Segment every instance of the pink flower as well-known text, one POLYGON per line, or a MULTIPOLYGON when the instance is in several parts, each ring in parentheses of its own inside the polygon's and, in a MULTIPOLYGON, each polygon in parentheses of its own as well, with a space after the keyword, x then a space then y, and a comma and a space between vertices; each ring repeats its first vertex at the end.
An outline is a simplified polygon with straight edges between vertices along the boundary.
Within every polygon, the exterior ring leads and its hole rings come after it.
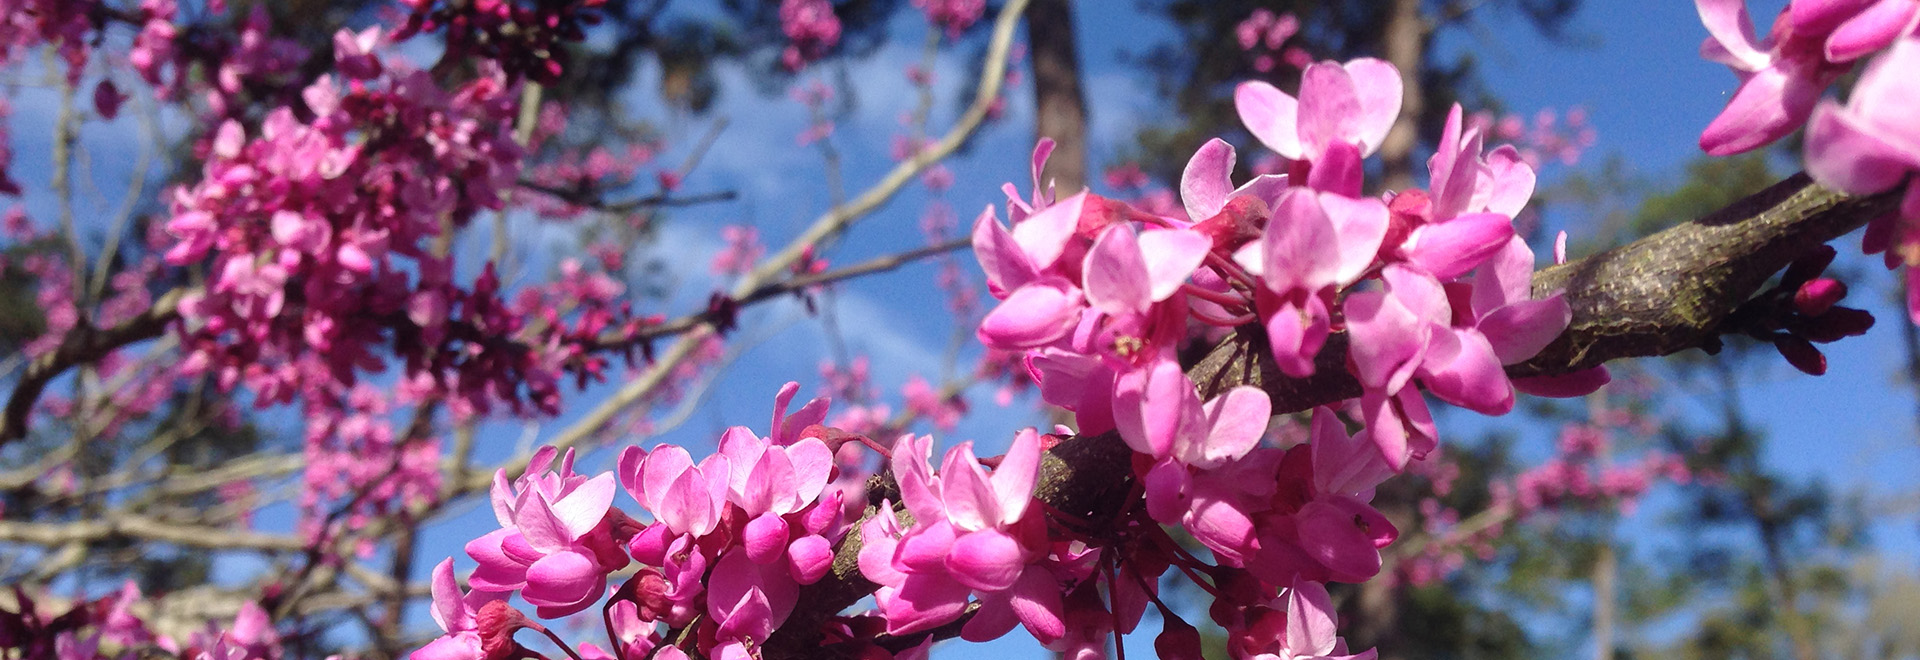
POLYGON ((626 565, 628 559, 613 540, 609 514, 616 486, 612 472, 590 478, 572 473, 573 451, 567 451, 557 472, 547 472, 556 451, 548 446, 536 453, 523 477, 509 485, 504 470, 496 472, 492 493, 495 515, 504 528, 467 544, 467 551, 480 565, 471 579, 476 588, 492 591, 517 591, 547 619, 582 611, 605 593, 605 575, 626 565))
POLYGON ((1200 265, 1211 248, 1211 240, 1199 232, 1185 229, 1148 229, 1137 234, 1129 226, 1118 224, 1106 228, 1087 253, 1083 268, 1086 300, 1089 306, 1111 316, 1145 315, 1154 304, 1168 300, 1200 265))
POLYGON ((782 54, 782 63, 791 70, 798 70, 807 63, 823 57, 839 40, 841 33, 841 22, 834 13, 832 4, 826 0, 782 0, 778 11, 782 29, 791 43, 782 54))
POLYGON ((912 5, 923 10, 929 22, 936 26, 944 28, 949 38, 957 38, 961 32, 979 20, 983 14, 986 6, 985 0, 913 0, 912 5))
POLYGON ((720 641, 710 655, 716 658, 751 658, 755 656, 746 650, 760 645, 785 621, 796 606, 798 587, 779 566, 769 566, 751 560, 739 549, 723 555, 710 576, 707 597, 709 612, 719 627, 714 634, 720 641))
MULTIPOLYGON (((1857 2, 1793 2, 1820 6, 1782 12, 1766 40, 1757 42, 1745 0, 1695 0, 1698 11, 1711 36, 1701 46, 1702 57, 1730 66, 1742 82, 1725 109, 1704 130, 1699 146, 1710 155, 1721 156, 1748 151, 1770 143, 1790 133, 1806 122, 1823 90, 1849 68, 1848 62, 1891 42, 1896 33, 1887 34, 1888 18, 1867 18, 1845 36, 1831 31, 1839 27, 1838 16, 1861 8, 1857 2)), ((1891 7, 1915 4, 1910 0, 1877 3, 1891 7)))
POLYGON ((970 441, 949 449, 937 477, 929 469, 931 438, 904 436, 893 451, 893 469, 901 487, 903 504, 914 514, 915 526, 897 539, 890 536, 899 527, 886 522, 868 523, 861 560, 863 574, 886 587, 876 594, 890 633, 900 634, 928 629, 956 618, 964 611, 970 593, 980 594, 980 610, 962 631, 963 638, 976 642, 996 638, 1021 624, 1045 645, 1065 634, 1060 586, 1042 560, 1049 556, 1043 518, 1028 513, 1040 461, 1039 433, 1027 428, 1018 435, 999 465, 990 476, 974 455, 970 441))
POLYGON ((1456 103, 1450 111, 1440 142, 1428 165, 1431 182, 1431 208, 1424 214, 1429 221, 1443 221, 1474 213, 1491 213, 1511 218, 1517 215, 1530 199, 1536 184, 1535 172, 1520 157, 1518 151, 1510 145, 1503 145, 1482 156, 1484 135, 1479 129, 1465 126, 1462 108, 1456 103))
MULTIPOLYGON (((1830 100, 1820 103, 1807 130, 1806 157, 1808 171, 1818 182, 1850 194, 1870 194, 1887 190, 1901 183, 1912 172, 1920 169, 1920 129, 1916 129, 1909 112, 1919 100, 1911 76, 1920 64, 1920 36, 1898 40, 1888 52, 1869 63, 1844 107, 1830 100)), ((1909 221, 1920 221, 1920 186, 1909 186, 1901 207, 1901 216, 1909 221)))
MULTIPOLYGON (((759 438, 745 427, 732 427, 720 439, 720 453, 728 456, 731 469, 727 495, 747 519, 741 541, 748 557, 758 564, 768 564, 789 556, 789 543, 803 554, 791 557, 793 579, 809 583, 821 577, 812 570, 821 566, 817 558, 803 552, 825 545, 825 539, 806 540, 820 535, 825 529, 790 523, 786 517, 812 506, 827 484, 834 468, 833 453, 820 438, 807 437, 784 447, 759 438)), ((815 516, 808 519, 824 522, 832 518, 815 516)))
POLYGON ((380 27, 374 26, 357 33, 342 29, 335 33, 333 40, 334 54, 338 69, 342 75, 358 80, 368 80, 381 76, 382 68, 380 60, 372 52, 382 39, 380 27))
POLYGON ((1293 187, 1281 194, 1259 242, 1249 244, 1234 255, 1242 267, 1264 279, 1264 294, 1257 299, 1259 312, 1268 331, 1270 347, 1281 370, 1298 378, 1313 374, 1313 359, 1329 334, 1330 310, 1335 293, 1358 280, 1373 262, 1388 229, 1389 214, 1385 205, 1374 199, 1356 199, 1333 193, 1293 187))
POLYGON ((990 206, 977 220, 973 234, 976 256, 987 276, 989 290, 1004 300, 982 320, 978 333, 981 341, 991 347, 1011 350, 1038 347, 1062 338, 1076 325, 1086 302, 1079 285, 1063 276, 1049 272, 1065 252, 1077 226, 1086 196, 1083 192, 1021 219, 1010 232, 999 224, 990 206))
MULTIPOLYGON (((1262 81, 1243 82, 1235 91, 1235 106, 1245 126, 1264 144, 1288 159, 1309 161, 1318 166, 1329 166, 1330 152, 1337 150, 1351 153, 1333 154, 1331 159, 1357 168, 1359 159, 1376 151, 1401 111, 1402 81, 1396 67, 1379 59, 1363 58, 1344 63, 1321 62, 1308 66, 1302 74, 1299 100, 1262 81)), ((1357 184, 1357 181, 1340 181, 1344 184, 1357 184)))
POLYGON ((751 271, 755 263, 765 251, 765 246, 760 243, 757 229, 750 226, 730 225, 722 228, 722 236, 727 246, 713 258, 711 265, 712 273, 726 275, 742 275, 751 271))
POLYGON ((1902 36, 1910 34, 1920 20, 1920 3, 1913 0, 1798 0, 1789 4, 1786 11, 1791 20, 1795 31, 1813 34, 1827 34, 1823 51, 1828 60, 1835 62, 1849 62, 1886 47, 1902 36))
MULTIPOLYGON (((654 516, 656 523, 636 537, 635 546, 656 546, 664 553, 664 544, 676 536, 685 535, 697 538, 713 532, 717 528, 726 503, 726 494, 731 476, 730 460, 723 454, 714 454, 696 465, 683 447, 661 444, 650 453, 637 447, 628 447, 620 456, 618 471, 620 482, 627 492, 654 516), (642 542, 661 534, 665 537, 642 542)), ((658 553, 635 551, 635 557, 656 566, 658 553)))
POLYGON ((1279 660, 1372 660, 1378 653, 1371 649, 1358 654, 1348 654, 1344 641, 1337 637, 1337 627, 1331 598, 1322 583, 1297 579, 1288 590, 1286 601, 1285 631, 1274 654, 1279 660))
POLYGON ((1220 213, 1230 198, 1246 196, 1258 199, 1271 208, 1288 185, 1286 175, 1260 175, 1237 188, 1233 187, 1230 179, 1237 157, 1234 147, 1217 138, 1208 141, 1190 158, 1183 172, 1180 187, 1180 197, 1190 221, 1196 223, 1204 221, 1220 213))
POLYGON ((453 573, 452 558, 437 564, 432 574, 431 589, 433 598, 430 615, 446 634, 415 651, 409 656, 411 660, 483 660, 486 655, 478 624, 477 611, 487 603, 503 599, 506 594, 475 591, 463 595, 453 573))
POLYGON ((1405 386, 1423 364, 1436 327, 1445 328, 1451 317, 1442 287, 1430 275, 1393 263, 1383 270, 1385 291, 1367 291, 1351 294, 1343 304, 1352 338, 1352 361, 1363 388, 1362 406, 1370 429, 1389 464, 1399 471, 1410 458, 1423 456, 1436 445, 1431 418, 1418 391, 1405 386))
POLYGON ((1313 487, 1316 492, 1349 496, 1363 502, 1372 501, 1375 487, 1394 474, 1370 439, 1366 429, 1350 435, 1331 408, 1321 407, 1312 411, 1310 452, 1313 474, 1313 487))
POLYGON ((1196 537, 1218 553, 1237 558, 1250 554, 1253 531, 1246 510, 1233 501, 1238 485, 1212 482, 1222 476, 1213 472, 1246 456, 1259 443, 1271 414, 1269 397, 1256 387, 1238 386, 1202 404, 1195 387, 1175 361, 1165 360, 1119 377, 1114 394, 1114 415, 1122 438, 1134 450, 1155 459, 1144 478, 1148 511, 1157 521, 1190 529, 1196 537))

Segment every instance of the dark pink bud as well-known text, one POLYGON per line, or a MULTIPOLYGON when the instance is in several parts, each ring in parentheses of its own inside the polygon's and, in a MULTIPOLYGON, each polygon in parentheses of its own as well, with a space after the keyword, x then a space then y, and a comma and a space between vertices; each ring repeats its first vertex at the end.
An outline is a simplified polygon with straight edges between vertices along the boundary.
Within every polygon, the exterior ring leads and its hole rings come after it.
POLYGON ((1794 367, 1807 374, 1817 376, 1825 374, 1827 368, 1825 356, 1810 342, 1800 337, 1782 334, 1774 339, 1775 347, 1794 367))
POLYGON ((1782 283, 1786 286, 1793 287, 1809 281, 1823 273, 1835 258, 1837 254, 1836 248, 1826 245, 1821 245, 1810 254, 1795 261, 1790 265, 1782 276, 1782 283))
POLYGON ((1157 656, 1164 659, 1191 660, 1198 660, 1203 657, 1201 636, 1194 627, 1177 617, 1169 616, 1165 619, 1162 632, 1155 638, 1154 645, 1157 656))
POLYGON ((1821 278, 1808 281, 1800 286, 1794 295, 1794 304, 1801 313, 1811 317, 1818 317, 1824 314, 1847 295, 1848 289, 1844 283, 1830 278, 1821 278))
POLYGON ((102 80, 96 87, 93 97, 96 111, 104 119, 109 121, 115 119, 121 104, 128 98, 119 91, 111 80, 102 80))
POLYGON ((1845 337, 1856 336, 1863 334, 1874 325, 1874 319, 1870 313, 1863 310, 1835 306, 1831 308, 1821 315, 1810 320, 1797 334, 1807 340, 1818 343, 1830 343, 1845 337))
POLYGON ((670 596, 674 587, 655 570, 646 567, 637 577, 637 585, 634 594, 640 617, 645 621, 655 621, 663 619, 672 612, 675 602, 670 596))

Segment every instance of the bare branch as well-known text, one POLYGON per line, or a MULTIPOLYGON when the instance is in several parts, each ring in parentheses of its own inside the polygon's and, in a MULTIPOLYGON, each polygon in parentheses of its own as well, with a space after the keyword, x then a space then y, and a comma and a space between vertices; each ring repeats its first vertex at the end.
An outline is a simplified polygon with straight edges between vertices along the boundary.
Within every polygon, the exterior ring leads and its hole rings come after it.
POLYGON ((92 543, 115 538, 129 538, 170 543, 190 547, 217 549, 301 550, 307 547, 304 541, 294 536, 262 533, 169 522, 130 515, 118 515, 98 520, 82 520, 54 523, 11 521, 0 522, 0 542, 52 546, 78 542, 92 543))

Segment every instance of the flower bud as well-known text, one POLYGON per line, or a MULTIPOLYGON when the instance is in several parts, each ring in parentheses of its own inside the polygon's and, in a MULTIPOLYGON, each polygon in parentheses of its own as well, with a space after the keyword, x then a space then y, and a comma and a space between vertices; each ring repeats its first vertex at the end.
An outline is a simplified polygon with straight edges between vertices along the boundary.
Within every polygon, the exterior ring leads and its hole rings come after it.
POLYGON ((544 629, 504 601, 492 601, 483 606, 476 615, 476 627, 480 635, 486 660, 504 660, 515 655, 520 646, 512 637, 521 628, 540 630, 544 629))
POLYGON ((1781 335, 1774 338, 1774 346, 1794 367, 1807 374, 1818 376, 1826 373, 1826 358, 1808 339, 1790 335, 1781 335))
POLYGON ((1199 633, 1194 627, 1177 617, 1169 616, 1164 621, 1162 632, 1155 638, 1154 645, 1157 656, 1164 659, 1197 660, 1203 657, 1201 638, 1199 633))
POLYGON ((1844 283, 1830 278, 1821 278, 1808 281, 1800 286, 1794 296, 1794 305, 1801 313, 1810 317, 1818 317, 1824 314, 1847 295, 1848 289, 1844 283))

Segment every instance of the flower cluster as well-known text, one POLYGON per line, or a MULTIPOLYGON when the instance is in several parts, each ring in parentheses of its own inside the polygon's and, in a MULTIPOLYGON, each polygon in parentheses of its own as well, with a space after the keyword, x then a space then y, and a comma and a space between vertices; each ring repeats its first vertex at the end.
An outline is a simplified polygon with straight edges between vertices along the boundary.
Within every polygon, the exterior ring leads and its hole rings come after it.
POLYGON ((728 429, 719 441, 719 452, 696 463, 686 450, 677 446, 629 447, 620 455, 617 470, 590 477, 574 472, 574 453, 542 448, 517 480, 498 472, 492 491, 493 509, 502 528, 468 543, 466 553, 479 564, 468 580, 472 593, 462 595, 453 580, 451 559, 435 570, 435 616, 448 634, 415 654, 416 658, 439 660, 497 658, 515 646, 513 632, 538 626, 505 603, 515 593, 546 619, 577 613, 605 598, 608 576, 634 562, 641 565, 606 605, 624 657, 640 657, 669 642, 660 626, 700 628, 698 650, 704 657, 743 657, 763 642, 795 608, 798 587, 821 580, 833 562, 833 546, 847 531, 840 491, 828 489, 837 468, 826 428, 827 400, 815 399, 790 414, 786 410, 800 387, 790 382, 778 395, 771 428, 764 438, 744 426, 728 429), (622 489, 647 513, 636 520, 612 505, 622 489))
POLYGON ((53 44, 59 57, 66 65, 66 79, 69 84, 77 84, 91 53, 94 42, 89 33, 93 31, 94 13, 101 8, 97 0, 13 0, 0 4, 0 62, 10 61, 19 51, 42 44, 53 44))
MULTIPOLYGON (((1745 0, 1696 0, 1701 17, 1711 35, 1701 49, 1707 58, 1730 66, 1743 80, 1729 104, 1701 135, 1701 147, 1712 155, 1726 155, 1760 148, 1804 127, 1806 169, 1819 183, 1848 194, 1873 194, 1896 189, 1920 168, 1920 134, 1908 116, 1913 100, 1911 74, 1920 64, 1920 4, 1909 0, 1795 0, 1781 11, 1766 39, 1756 39, 1745 0), (1826 89, 1862 63, 1866 63, 1845 104, 1821 98, 1826 89)), ((1885 251, 1888 268, 1906 265, 1909 282, 1920 277, 1912 267, 1920 262, 1920 186, 1908 186, 1898 212, 1872 222, 1864 247, 1869 254, 1885 251)), ((1915 323, 1920 323, 1920 298, 1911 298, 1907 305, 1915 323)))
POLYGON ((1576 106, 1561 113, 1549 108, 1538 110, 1530 121, 1517 114, 1504 115, 1496 119, 1491 112, 1474 113, 1469 121, 1484 132, 1515 145, 1523 161, 1532 167, 1539 168, 1553 160, 1569 166, 1577 164, 1586 151, 1594 146, 1598 138, 1597 130, 1590 124, 1584 108, 1576 106))
MULTIPOLYGON (((221 388, 247 387, 261 406, 299 401, 308 420, 305 507, 310 537, 327 538, 342 530, 316 526, 328 502, 347 503, 329 523, 349 530, 395 507, 429 502, 437 491, 438 442, 394 421, 388 404, 363 381, 366 375, 399 366, 396 390, 400 404, 442 400, 458 419, 505 408, 517 414, 556 414, 562 380, 570 375, 581 383, 606 377, 608 347, 632 347, 631 334, 645 321, 632 315, 620 283, 571 259, 558 264, 559 278, 545 285, 520 288, 509 301, 491 263, 464 282, 446 242, 479 211, 501 209, 518 183, 525 151, 510 131, 518 112, 519 86, 505 70, 484 60, 472 81, 444 90, 429 73, 384 60, 374 49, 385 41, 378 30, 338 33, 333 53, 341 78, 323 76, 299 91, 306 113, 282 105, 253 125, 236 118, 220 121, 198 146, 206 156, 201 180, 172 190, 165 261, 174 266, 203 266, 210 280, 179 302, 184 374, 209 374, 221 388)), ((219 78, 222 86, 265 71, 289 69, 298 58, 264 38, 264 14, 256 10, 237 48, 260 56, 231 58, 219 78)))
POLYGON ((782 30, 790 43, 781 53, 781 63, 790 70, 796 71, 826 55, 839 41, 841 34, 841 23, 829 0, 781 0, 779 15, 782 30))
POLYGON ((1309 52, 1298 46, 1288 46, 1287 42, 1299 33, 1301 26, 1298 17, 1290 13, 1276 14, 1264 7, 1255 10, 1245 19, 1235 26, 1234 31, 1239 47, 1250 56, 1253 69, 1260 73, 1271 73, 1280 63, 1297 70, 1307 68, 1314 60, 1309 52))
POLYGON ((979 20, 985 12, 986 4, 984 0, 912 0, 912 5, 922 10, 930 23, 945 30, 947 38, 955 38, 979 20))
POLYGON ((119 589, 94 600, 64 603, 49 594, 33 594, 24 588, 14 588, 7 603, 0 604, 0 647, 17 652, 24 658, 58 658, 62 660, 131 660, 165 653, 174 657, 215 660, 280 660, 285 654, 281 637, 266 609, 254 601, 243 601, 230 623, 182 620, 154 607, 130 579, 119 589), (52 611, 64 606, 63 612, 52 611))
MULTIPOLYGON (((1377 149, 1400 110, 1400 74, 1384 61, 1362 60, 1307 65, 1297 98, 1259 81, 1241 85, 1235 97, 1249 131, 1288 161, 1284 172, 1233 184, 1234 149, 1215 139, 1189 161, 1179 189, 1185 218, 1162 215, 1084 192, 1061 199, 1037 180, 1050 143, 1035 151, 1035 192, 1022 200, 1009 187, 1010 229, 990 209, 975 223, 975 249, 999 305, 982 320, 978 335, 989 348, 1022 352, 1045 400, 1073 411, 1080 435, 1114 432, 1134 451, 1146 511, 1154 522, 1184 528, 1211 551, 1218 565, 1189 565, 1194 570, 1239 574, 1246 589, 1216 592, 1215 620, 1235 634, 1258 637, 1283 590, 1298 609, 1326 581, 1364 581, 1380 571, 1379 550, 1398 534, 1369 504, 1374 485, 1435 449, 1438 438, 1422 392, 1489 415, 1511 410, 1517 389, 1560 396, 1590 392, 1608 379, 1601 369, 1548 381, 1510 381, 1503 368, 1537 354, 1568 325, 1569 308, 1557 293, 1535 300, 1530 289, 1535 255, 1513 230, 1513 218, 1531 197, 1535 175, 1512 146, 1483 152, 1484 135, 1455 108, 1429 167, 1432 188, 1362 198, 1362 159, 1377 149), (1356 435, 1328 408, 1316 412, 1311 442, 1286 450, 1258 447, 1273 407, 1264 391, 1241 386, 1204 397, 1174 358, 1194 321, 1206 327, 1261 326, 1278 369, 1293 377, 1346 368, 1362 386, 1356 435), (1349 338, 1350 360, 1328 364, 1318 358, 1336 331, 1349 338)), ((1331 637, 1300 643, 1293 653, 1321 655, 1334 652, 1331 637)), ((1019 557, 1041 557, 1040 546, 1028 544, 1019 557)), ((1068 562, 1049 569, 1066 579, 1072 576, 1068 562)))
MULTIPOLYGON (((607 0, 566 0, 562 1, 492 0, 477 2, 447 2, 439 0, 401 0, 411 10, 403 26, 393 34, 394 40, 404 40, 416 34, 436 31, 445 28, 446 57, 455 62, 468 57, 479 57, 496 63, 511 77, 523 76, 544 84, 557 81, 566 70, 570 58, 565 43, 584 39, 584 28, 600 22, 598 10, 607 0)), ((349 48, 349 53, 364 54, 365 48, 349 48)), ((336 50, 343 45, 336 39, 336 50)))

